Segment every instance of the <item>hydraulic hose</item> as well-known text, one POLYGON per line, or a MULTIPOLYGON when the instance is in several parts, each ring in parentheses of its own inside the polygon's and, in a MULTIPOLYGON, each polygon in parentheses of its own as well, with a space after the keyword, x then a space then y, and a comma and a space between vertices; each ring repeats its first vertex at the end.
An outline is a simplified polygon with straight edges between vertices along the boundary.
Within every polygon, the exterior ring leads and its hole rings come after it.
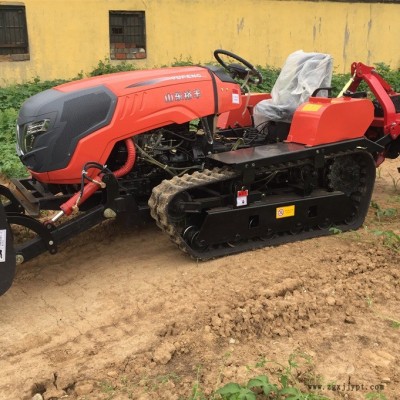
POLYGON ((127 159, 125 163, 121 168, 114 172, 115 177, 119 178, 125 175, 129 172, 130 172, 134 165, 136 157, 136 151, 134 143, 133 143, 132 139, 127 139, 126 138, 125 143, 127 150, 127 159))
MULTIPOLYGON (((83 190, 76 193, 67 201, 60 206, 62 213, 56 215, 57 219, 63 215, 70 215, 73 211, 78 210, 78 206, 84 202, 94 194, 100 187, 104 189, 105 185, 102 181, 103 173, 100 173, 94 178, 84 186, 83 190)), ((124 165, 113 173, 116 178, 122 177, 123 176, 130 172, 134 165, 136 157, 136 151, 135 146, 132 139, 126 139, 125 143, 127 150, 127 159, 124 165)), ((51 222, 55 222, 54 217, 51 222)))

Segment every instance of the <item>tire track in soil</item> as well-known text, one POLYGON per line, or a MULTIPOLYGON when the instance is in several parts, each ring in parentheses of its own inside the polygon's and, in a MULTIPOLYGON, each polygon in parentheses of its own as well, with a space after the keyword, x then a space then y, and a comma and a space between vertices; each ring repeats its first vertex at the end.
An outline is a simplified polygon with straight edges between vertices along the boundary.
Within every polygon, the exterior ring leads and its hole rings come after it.
POLYGON ((333 259, 329 257, 323 257, 319 260, 320 268, 312 268, 302 272, 298 278, 288 278, 272 287, 250 295, 239 302, 233 302, 217 313, 211 319, 211 327, 216 334, 222 337, 249 338, 264 336, 288 336, 296 330, 301 330, 325 323, 329 320, 330 316, 340 310, 345 314, 344 320, 348 323, 354 323, 354 308, 363 307, 368 299, 376 298, 390 299, 389 293, 398 293, 400 288, 399 280, 400 274, 398 269, 389 267, 385 260, 385 254, 369 250, 366 255, 340 255, 333 259), (389 281, 385 281, 382 277, 390 277, 389 281), (376 282, 380 282, 380 286, 376 288, 376 282))

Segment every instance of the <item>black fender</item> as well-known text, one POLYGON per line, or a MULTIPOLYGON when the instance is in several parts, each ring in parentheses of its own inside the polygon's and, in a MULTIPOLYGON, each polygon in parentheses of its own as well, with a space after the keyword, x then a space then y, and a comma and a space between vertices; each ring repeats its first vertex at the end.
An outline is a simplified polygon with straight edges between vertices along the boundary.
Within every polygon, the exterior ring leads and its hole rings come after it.
POLYGON ((6 213, 3 205, 0 202, 0 295, 4 294, 11 286, 15 275, 16 265, 16 257, 13 242, 13 237, 11 229, 7 219, 6 213))

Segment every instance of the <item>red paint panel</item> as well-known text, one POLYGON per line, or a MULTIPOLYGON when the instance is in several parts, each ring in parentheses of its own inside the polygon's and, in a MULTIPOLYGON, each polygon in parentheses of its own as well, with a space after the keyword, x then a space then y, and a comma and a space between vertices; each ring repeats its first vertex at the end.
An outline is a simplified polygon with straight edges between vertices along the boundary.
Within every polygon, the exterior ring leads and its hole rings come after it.
MULTIPOLYGON (((252 126, 252 111, 254 107, 258 102, 262 100, 271 98, 270 94, 262 93, 252 93, 249 97, 245 95, 241 95, 240 107, 227 112, 222 113, 219 117, 217 123, 217 127, 220 129, 226 129, 232 127, 240 126, 244 127, 248 126, 252 126)), ((232 98, 228 96, 226 102, 232 102, 232 98)), ((232 96, 233 93, 229 94, 232 96)))
POLYGON ((301 105, 295 112, 287 141, 312 146, 363 137, 374 118, 374 108, 372 102, 367 99, 358 99, 344 97, 335 99, 310 98, 310 101, 301 105))

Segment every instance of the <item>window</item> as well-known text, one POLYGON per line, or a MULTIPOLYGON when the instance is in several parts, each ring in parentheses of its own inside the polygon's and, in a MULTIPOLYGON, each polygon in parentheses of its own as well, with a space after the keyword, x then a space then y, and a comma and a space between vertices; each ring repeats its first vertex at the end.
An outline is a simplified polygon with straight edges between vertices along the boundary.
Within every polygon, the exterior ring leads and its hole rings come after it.
POLYGON ((146 57, 146 46, 145 23, 145 11, 110 11, 109 15, 110 27, 110 55, 111 59, 124 60, 142 59, 146 57))
POLYGON ((0 6, 0 59, 11 61, 20 61, 29 60, 29 53, 25 7, 23 6, 0 6))

